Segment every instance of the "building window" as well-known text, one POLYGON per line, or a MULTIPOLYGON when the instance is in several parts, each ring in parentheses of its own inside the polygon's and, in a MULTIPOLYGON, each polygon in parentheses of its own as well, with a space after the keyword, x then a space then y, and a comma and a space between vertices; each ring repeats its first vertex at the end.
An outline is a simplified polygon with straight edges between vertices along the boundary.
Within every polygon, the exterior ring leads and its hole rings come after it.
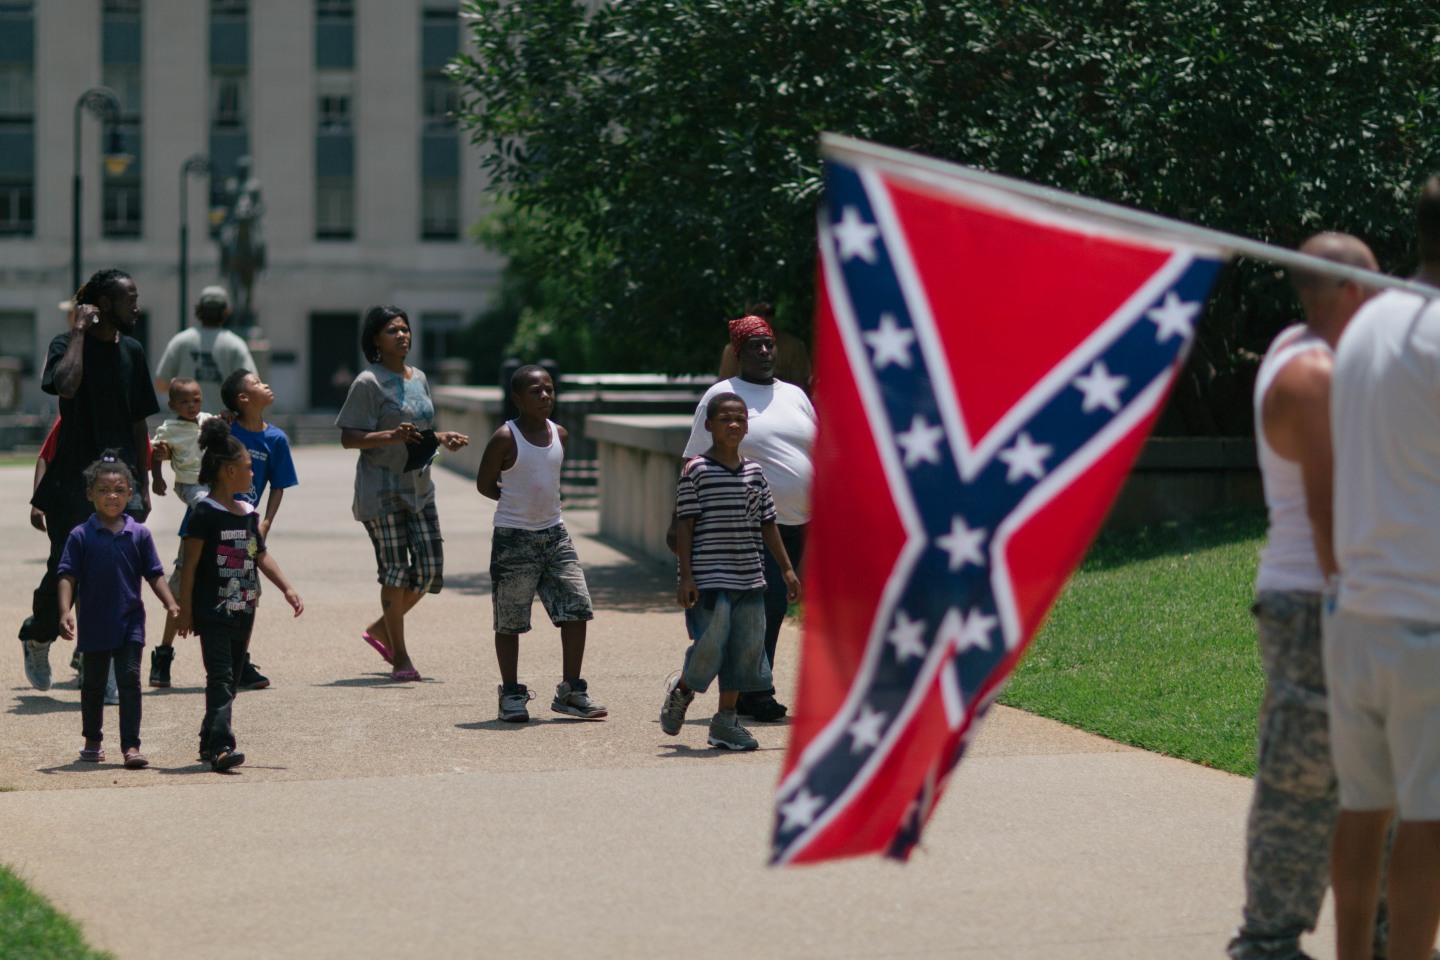
POLYGON ((36 361, 36 342, 35 317, 33 313, 17 311, 0 311, 0 355, 14 358, 21 361, 23 374, 28 376, 34 373, 36 361))
POLYGON ((419 326, 422 367, 427 370, 438 370, 439 361, 460 356, 459 338, 462 328, 462 317, 456 313, 425 313, 420 318, 419 326))
POLYGON ((142 232, 142 218, 141 211, 142 191, 139 183, 119 180, 110 180, 105 183, 102 204, 102 227, 104 236, 114 238, 138 238, 142 232))
POLYGON ((33 120, 34 106, 34 75, 33 62, 20 63, 0 63, 0 125, 31 124, 33 120))
POLYGON ((354 11, 354 5, 353 0, 315 0, 315 6, 317 19, 349 19, 353 17, 354 11))
POLYGON ((352 128, 353 73, 346 71, 326 71, 317 73, 317 133, 349 133, 352 128))
POLYGON ((0 236, 26 236, 34 234, 34 189, 32 180, 0 180, 0 236))
POLYGON ((104 0, 102 9, 105 16, 123 16, 138 17, 141 9, 141 0, 104 0))
POLYGON ((317 179, 315 199, 316 203, 316 238, 323 240, 348 240, 354 238, 354 180, 349 177, 327 177, 317 179))
POLYGON ((422 240, 453 240, 459 238, 459 185, 456 179, 425 179, 422 185, 421 209, 422 215, 421 230, 422 240))
POLYGON ((242 128, 246 127, 247 111, 247 75, 242 72, 216 69, 212 71, 211 82, 211 121, 213 127, 224 128, 242 128))
POLYGON ((248 0, 211 0, 210 8, 212 17, 234 17, 243 18, 248 15, 248 0))
POLYGON ((422 114, 425 125, 431 128, 450 128, 456 126, 456 115, 459 110, 459 93, 447 74, 442 71, 425 71, 422 83, 422 114))

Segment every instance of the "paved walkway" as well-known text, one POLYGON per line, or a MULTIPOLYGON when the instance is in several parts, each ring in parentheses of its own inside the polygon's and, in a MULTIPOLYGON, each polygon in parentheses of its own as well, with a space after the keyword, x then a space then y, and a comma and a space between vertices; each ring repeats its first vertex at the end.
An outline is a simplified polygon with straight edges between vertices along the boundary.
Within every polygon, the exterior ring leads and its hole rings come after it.
MULTIPOLYGON (((602 724, 573 721, 547 712, 559 668, 558 636, 536 608, 538 628, 522 644, 522 678, 536 691, 535 722, 522 726, 497 723, 487 570, 491 507, 462 476, 437 477, 447 553, 447 589, 422 603, 407 621, 423 684, 392 684, 358 631, 379 609, 372 554, 362 528, 349 517, 353 453, 309 446, 296 455, 303 484, 288 495, 269 544, 307 603, 296 621, 273 594, 263 601, 252 652, 274 686, 239 696, 235 726, 248 763, 223 777, 194 762, 204 677, 195 640, 180 640, 172 689, 145 693, 144 747, 154 766, 142 772, 79 763, 78 692, 60 646, 52 658, 59 684, 44 695, 25 686, 18 642, 0 660, 0 859, 82 924, 91 943, 123 958, 548 956, 734 958, 1217 958, 1238 917, 1246 780, 1133 750, 1018 712, 997 708, 934 818, 925 847, 907 866, 872 860, 779 871, 764 867, 772 800, 787 727, 755 724, 761 751, 737 756, 704 748, 705 700, 678 739, 663 737, 656 722, 662 678, 679 663, 684 632, 667 569, 628 557, 594 538, 595 515, 580 511, 569 517, 597 604, 585 674, 612 717, 602 724)), ((0 628, 13 636, 43 567, 45 539, 26 526, 30 467, 0 467, 0 577, 0 628)), ((152 530, 177 529, 175 499, 158 500, 152 530)), ((781 680, 793 679, 795 636, 782 639, 781 680)), ((1333 956, 1328 925, 1310 944, 1318 958, 1333 956)))

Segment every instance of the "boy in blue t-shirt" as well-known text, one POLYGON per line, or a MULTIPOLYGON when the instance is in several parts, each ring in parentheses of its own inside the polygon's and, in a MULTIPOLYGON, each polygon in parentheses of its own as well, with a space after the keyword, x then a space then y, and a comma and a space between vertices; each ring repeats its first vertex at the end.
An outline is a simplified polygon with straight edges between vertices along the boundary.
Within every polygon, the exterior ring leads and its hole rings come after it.
MULTIPOLYGON (((287 436, 281 429, 264 421, 263 414, 274 401, 274 392, 255 373, 242 369, 227 376, 220 389, 222 401, 234 417, 229 431, 250 452, 253 481, 249 491, 236 496, 260 510, 260 499, 268 493, 259 525, 261 537, 268 539, 286 489, 299 484, 287 436)), ((161 643, 152 653, 152 665, 149 683, 152 687, 170 687, 170 669, 174 656, 175 621, 167 619, 161 643)), ((247 662, 237 685, 240 689, 263 689, 271 684, 253 662, 247 662)), ((172 592, 179 589, 180 557, 171 578, 172 592)), ((189 516, 188 511, 179 531, 182 545, 189 516)))

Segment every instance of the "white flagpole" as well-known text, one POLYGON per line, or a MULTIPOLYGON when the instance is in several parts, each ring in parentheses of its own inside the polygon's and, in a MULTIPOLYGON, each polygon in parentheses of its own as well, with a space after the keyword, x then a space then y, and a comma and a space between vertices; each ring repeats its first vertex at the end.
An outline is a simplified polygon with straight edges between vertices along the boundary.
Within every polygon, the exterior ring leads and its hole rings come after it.
POLYGON ((1440 289, 1415 281, 1354 267, 1253 240, 977 169, 827 132, 821 138, 823 155, 841 160, 857 161, 914 179, 918 173, 925 182, 954 190, 957 179, 999 192, 1019 196, 1059 210, 1081 214, 1140 231, 1148 236, 1211 247, 1284 266, 1355 281, 1369 287, 1401 289, 1429 298, 1440 297, 1440 289))

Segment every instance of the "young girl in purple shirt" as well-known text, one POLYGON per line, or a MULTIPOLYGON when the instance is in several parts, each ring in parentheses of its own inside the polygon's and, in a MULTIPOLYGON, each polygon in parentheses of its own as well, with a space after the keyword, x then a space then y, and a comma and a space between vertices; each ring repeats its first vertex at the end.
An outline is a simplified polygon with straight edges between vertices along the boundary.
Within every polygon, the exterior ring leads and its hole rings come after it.
POLYGON ((139 584, 145 579, 173 616, 179 610, 166 582, 164 572, 149 531, 124 512, 132 494, 133 480, 128 465, 109 449, 83 472, 86 493, 96 512, 70 532, 57 570, 61 636, 76 642, 84 664, 81 705, 84 746, 78 757, 84 762, 104 761, 102 722, 106 681, 113 661, 118 688, 122 752, 126 769, 141 769, 149 764, 140 751, 141 694, 139 681, 145 631, 145 614, 139 584), (73 606, 79 593, 79 632, 73 606))

